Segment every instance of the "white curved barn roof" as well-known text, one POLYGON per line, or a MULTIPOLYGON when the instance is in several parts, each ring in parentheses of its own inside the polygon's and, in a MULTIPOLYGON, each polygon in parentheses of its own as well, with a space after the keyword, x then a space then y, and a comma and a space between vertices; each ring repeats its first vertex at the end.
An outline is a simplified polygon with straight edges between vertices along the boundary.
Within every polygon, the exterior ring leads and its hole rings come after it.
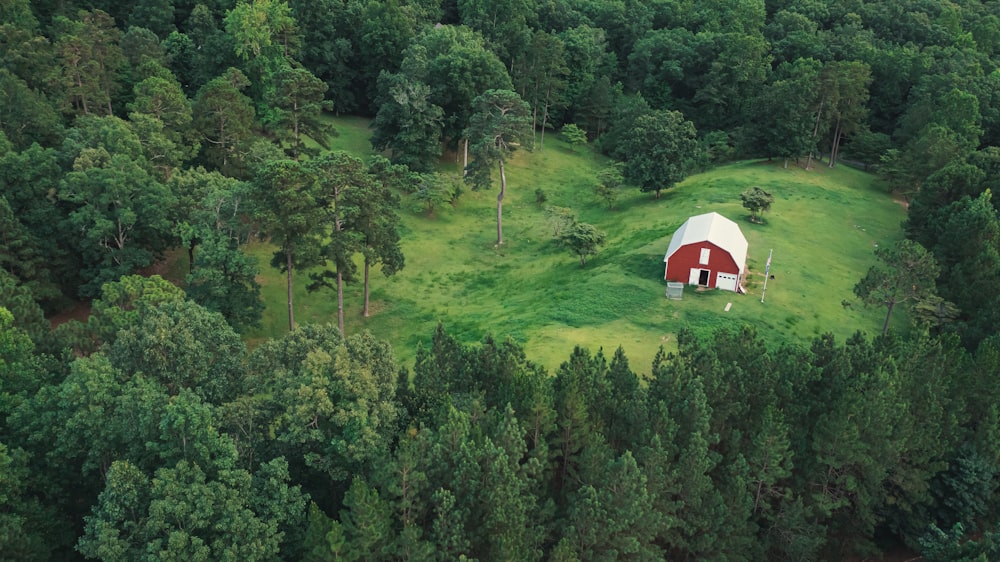
POLYGON ((693 243, 708 241, 728 252, 738 265, 740 274, 744 274, 748 244, 739 227, 736 223, 715 212, 690 217, 674 234, 664 258, 665 263, 680 247, 693 243))

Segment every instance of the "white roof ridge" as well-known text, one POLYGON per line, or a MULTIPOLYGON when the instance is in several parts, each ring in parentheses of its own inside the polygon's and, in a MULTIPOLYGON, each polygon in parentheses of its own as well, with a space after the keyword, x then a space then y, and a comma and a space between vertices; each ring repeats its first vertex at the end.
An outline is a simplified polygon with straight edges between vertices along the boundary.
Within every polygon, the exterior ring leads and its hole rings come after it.
POLYGON ((748 242, 735 222, 714 211, 690 217, 673 234, 667 251, 664 257, 664 263, 681 247, 693 243, 708 241, 728 252, 737 264, 741 275, 745 271, 748 242))

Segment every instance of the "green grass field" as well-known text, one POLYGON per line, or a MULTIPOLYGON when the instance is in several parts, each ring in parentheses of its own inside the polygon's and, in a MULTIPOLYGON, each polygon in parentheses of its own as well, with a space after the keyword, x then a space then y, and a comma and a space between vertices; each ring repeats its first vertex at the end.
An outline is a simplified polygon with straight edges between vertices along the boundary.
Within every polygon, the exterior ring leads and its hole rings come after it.
MULTIPOLYGON (((659 346, 675 349, 675 333, 685 325, 702 332, 726 325, 755 324, 769 343, 802 342, 829 331, 842 340, 859 329, 873 335, 880 330, 885 311, 841 306, 844 299, 855 300, 851 289, 874 261, 873 247, 899 240, 905 211, 862 172, 842 166, 832 170, 818 162, 810 172, 794 166, 784 169, 780 161, 734 163, 689 178, 657 199, 634 188, 624 188, 615 209, 610 211, 594 195, 595 173, 607 163, 584 147, 573 150, 549 134, 542 149, 517 154, 508 167, 508 194, 504 207, 504 246, 496 249, 495 192, 466 192, 455 207, 440 209, 431 217, 416 212, 404 197, 401 232, 407 267, 390 279, 374 271, 372 279, 373 316, 361 318, 362 285, 347 287, 347 333, 367 330, 391 343, 399 360, 411 365, 418 342, 428 342, 438 321, 459 341, 477 342, 487 333, 520 341, 530 358, 554 370, 577 344, 609 353, 622 345, 636 372, 646 372, 659 346), (666 300, 662 260, 673 231, 691 215, 716 211, 739 223, 749 241, 747 296, 720 291, 698 292, 686 286, 683 301, 666 300), (572 208, 579 219, 608 232, 608 245, 582 269, 577 258, 556 246, 543 207, 535 202, 535 190, 541 188, 548 198, 546 204, 572 208), (772 193, 776 199, 763 225, 750 223, 737 195, 754 184, 772 193), (765 303, 760 303, 764 264, 771 248, 774 254, 765 303)), ((260 258, 263 292, 267 307, 261 328, 247 335, 251 343, 287 331, 284 276, 266 265, 273 248, 260 244, 249 249, 260 258)), ((295 293, 297 322, 336 322, 336 295, 331 291, 305 292, 306 274, 298 273, 295 293)), ((333 147, 359 153, 367 151, 367 121, 352 118, 336 120, 340 135, 332 141, 333 147)), ((894 317, 894 325, 905 330, 906 320, 902 313, 894 317)), ((458 173, 453 157, 441 167, 458 173)))

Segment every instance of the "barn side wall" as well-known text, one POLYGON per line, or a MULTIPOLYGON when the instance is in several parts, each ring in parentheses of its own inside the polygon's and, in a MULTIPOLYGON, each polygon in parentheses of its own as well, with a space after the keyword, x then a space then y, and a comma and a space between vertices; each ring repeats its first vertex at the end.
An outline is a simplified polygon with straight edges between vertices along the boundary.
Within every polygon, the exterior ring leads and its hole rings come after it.
POLYGON ((708 286, 712 288, 716 287, 716 274, 720 272, 739 276, 739 268, 735 261, 730 254, 715 244, 706 241, 685 245, 678 249, 669 259, 666 265, 665 280, 688 283, 691 268, 707 269, 711 271, 708 286), (709 261, 708 265, 699 265, 700 253, 703 248, 710 249, 709 261))

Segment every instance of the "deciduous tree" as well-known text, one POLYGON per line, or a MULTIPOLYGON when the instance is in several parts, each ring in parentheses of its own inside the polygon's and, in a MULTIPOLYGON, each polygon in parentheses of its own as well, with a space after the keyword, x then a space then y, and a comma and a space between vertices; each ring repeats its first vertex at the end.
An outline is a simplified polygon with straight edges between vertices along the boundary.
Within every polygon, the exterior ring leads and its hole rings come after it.
POLYGON ((585 267, 588 256, 596 255, 599 249, 606 241, 606 233, 597 229, 596 227, 588 223, 574 222, 571 226, 561 231, 558 237, 559 243, 566 248, 579 257, 581 262, 581 267, 585 267))
POLYGON ((615 155, 627 164, 624 171, 626 180, 639 187, 642 192, 654 192, 658 199, 663 189, 668 189, 687 176, 697 155, 698 147, 694 125, 689 121, 685 120, 682 114, 676 111, 657 111, 637 117, 635 124, 622 140, 615 155))
POLYGON ((774 199, 772 194, 763 190, 757 185, 746 190, 739 195, 744 208, 750 211, 751 215, 751 222, 762 222, 762 219, 758 216, 762 213, 769 210, 774 199))
POLYGON ((617 163, 600 170, 597 176, 598 184, 595 190, 598 197, 604 201, 607 205, 609 210, 613 209, 618 197, 619 188, 624 184, 623 164, 617 163))
POLYGON ((372 125, 374 131, 371 140, 373 148, 380 151, 389 150, 392 162, 405 165, 414 171, 426 172, 431 170, 434 162, 441 156, 444 110, 431 101, 432 91, 431 86, 400 73, 396 74, 382 73, 378 80, 378 92, 379 107, 372 125))
POLYGON ((173 196, 163 185, 148 174, 141 162, 122 154, 110 154, 103 148, 85 149, 77 159, 76 170, 67 174, 61 185, 59 197, 73 207, 68 216, 69 223, 82 233, 77 243, 84 261, 83 275, 85 282, 80 289, 82 295, 96 296, 102 284, 152 264, 156 256, 166 248, 171 238, 168 211, 174 204, 173 196))
POLYGON ((581 129, 576 125, 571 123, 563 126, 561 133, 563 138, 571 147, 571 149, 577 145, 585 145, 587 141, 587 132, 581 129))

